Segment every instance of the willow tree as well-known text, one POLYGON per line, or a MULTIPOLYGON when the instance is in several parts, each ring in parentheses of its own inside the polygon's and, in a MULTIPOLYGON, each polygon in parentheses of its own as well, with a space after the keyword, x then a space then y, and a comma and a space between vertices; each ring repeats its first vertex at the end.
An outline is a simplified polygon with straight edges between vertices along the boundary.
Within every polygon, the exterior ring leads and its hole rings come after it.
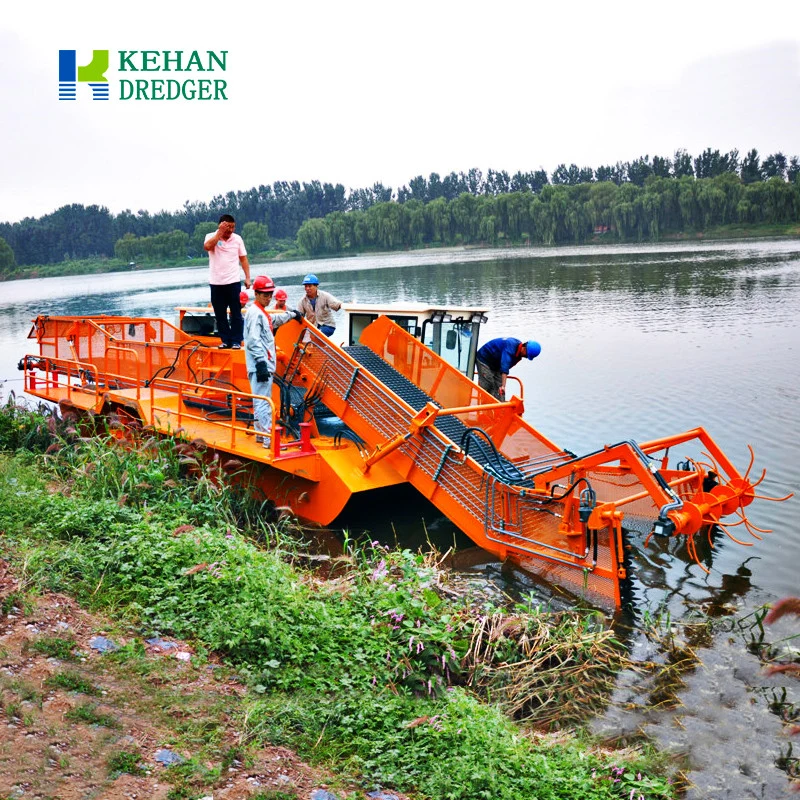
POLYGON ((0 237, 0 274, 6 274, 12 272, 16 267, 15 255, 11 247, 6 240, 0 237))

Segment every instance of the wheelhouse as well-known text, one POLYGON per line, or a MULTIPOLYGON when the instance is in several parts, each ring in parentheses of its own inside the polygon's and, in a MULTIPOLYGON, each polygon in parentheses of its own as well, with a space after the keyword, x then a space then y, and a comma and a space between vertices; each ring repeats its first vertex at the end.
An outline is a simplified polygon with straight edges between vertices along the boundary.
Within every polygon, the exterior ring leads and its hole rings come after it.
POLYGON ((347 346, 357 345, 364 330, 381 315, 386 316, 412 336, 419 340, 461 373, 471 378, 474 374, 476 357, 480 336, 480 326, 486 322, 489 309, 481 307, 459 307, 408 302, 389 305, 350 303, 342 304, 346 314, 347 346))

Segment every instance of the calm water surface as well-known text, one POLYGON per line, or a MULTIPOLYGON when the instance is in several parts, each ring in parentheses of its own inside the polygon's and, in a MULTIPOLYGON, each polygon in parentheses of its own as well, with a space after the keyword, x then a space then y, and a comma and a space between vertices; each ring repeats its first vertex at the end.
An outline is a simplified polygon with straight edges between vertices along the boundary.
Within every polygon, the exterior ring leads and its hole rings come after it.
MULTIPOLYGON (((767 467, 764 494, 800 493, 800 402, 800 241, 784 241, 423 252, 256 266, 254 273, 267 272, 288 291, 291 305, 302 297, 301 276, 311 269, 321 277, 323 287, 342 299, 366 302, 417 300, 488 306, 493 309, 483 337, 502 335, 539 339, 544 349, 538 360, 520 363, 514 373, 525 383, 525 417, 559 445, 578 453, 626 439, 642 441, 704 425, 741 470, 748 464, 748 442, 756 449, 756 470, 767 467)), ((750 508, 754 523, 774 531, 750 549, 722 539, 708 561, 712 573, 708 576, 674 547, 652 547, 637 553, 636 603, 645 610, 667 602, 674 615, 690 605, 728 603, 757 604, 771 597, 797 592, 800 543, 797 521, 800 498, 786 503, 759 503, 750 508)), ((25 339, 35 314, 140 314, 173 317, 178 304, 204 304, 208 301, 207 269, 196 267, 84 277, 80 276, 4 283, 0 303, 0 375, 4 394, 21 386, 15 363, 31 346, 25 339)), ((419 514, 413 509, 402 516, 371 519, 370 525, 402 532, 410 525, 419 530, 419 514)), ((425 509, 427 528, 447 541, 453 535, 448 523, 425 509)), ((527 589, 527 578, 506 567, 500 579, 527 589)))

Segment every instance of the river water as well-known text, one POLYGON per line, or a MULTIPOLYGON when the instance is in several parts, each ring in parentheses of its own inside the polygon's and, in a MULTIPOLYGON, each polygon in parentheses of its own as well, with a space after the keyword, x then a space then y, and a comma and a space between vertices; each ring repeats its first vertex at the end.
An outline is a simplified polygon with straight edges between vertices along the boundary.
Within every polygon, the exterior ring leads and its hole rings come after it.
MULTIPOLYGON (((288 291, 291 306, 302 297, 301 278, 309 270, 321 276, 322 287, 343 300, 370 302, 417 300, 492 308, 483 338, 504 335, 541 342, 543 354, 533 362, 523 361, 513 371, 525 384, 525 417, 558 445, 580 454, 623 440, 645 441, 703 425, 741 471, 747 467, 749 443, 757 454, 753 475, 768 470, 759 492, 778 497, 800 489, 800 240, 749 241, 487 250, 440 250, 254 266, 254 274, 267 273, 288 291)), ((800 593, 800 495, 786 503, 755 502, 748 511, 756 526, 773 530, 752 547, 744 548, 722 537, 707 558, 708 576, 673 543, 635 541, 635 609, 638 619, 666 610, 678 621, 699 609, 714 614, 746 611, 781 596, 800 593)), ((690 760, 690 776, 699 785, 692 797, 782 797, 786 776, 770 766, 780 749, 780 724, 762 721, 742 730, 741 741, 714 748, 716 729, 742 724, 759 668, 743 648, 723 639, 708 643, 706 667, 695 672, 681 702, 712 709, 718 681, 741 688, 740 695, 707 717, 687 715, 697 725, 681 741, 670 719, 611 718, 606 723, 618 731, 645 726, 666 748, 690 750, 711 737, 711 755, 702 763, 690 760), (764 751, 758 766, 748 762, 753 746, 764 751), (736 775, 748 774, 746 788, 736 775)), ((17 362, 24 353, 36 351, 25 339, 36 314, 136 314, 175 317, 175 306, 204 304, 208 301, 207 268, 196 267, 3 283, 0 304, 0 393, 21 390, 17 362)), ((356 524, 415 544, 422 530, 441 544, 467 545, 429 505, 405 500, 358 512, 356 524)), ((520 571, 479 558, 471 566, 502 590, 520 595, 540 589, 520 571)))

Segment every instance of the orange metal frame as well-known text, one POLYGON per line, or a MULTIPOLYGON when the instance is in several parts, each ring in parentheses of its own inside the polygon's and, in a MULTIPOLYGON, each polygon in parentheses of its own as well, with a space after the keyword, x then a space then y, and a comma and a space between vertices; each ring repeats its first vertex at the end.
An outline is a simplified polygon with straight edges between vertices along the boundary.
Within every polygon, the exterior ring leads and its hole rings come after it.
POLYGON ((643 443, 621 442, 580 457, 562 450, 524 420, 520 396, 500 403, 387 317, 380 317, 362 333, 361 343, 431 399, 415 409, 344 350, 308 324, 287 323, 276 332, 280 376, 302 388, 319 387, 322 402, 363 440, 366 451, 350 442, 338 444, 317 434, 312 418, 301 422, 298 442, 283 438, 273 398, 263 397, 271 406, 273 437, 269 451, 257 445, 250 427, 240 422, 238 412, 253 408, 242 352, 218 351, 160 319, 109 317, 39 317, 30 332, 41 352, 26 357, 25 392, 98 413, 109 406, 123 407, 162 433, 204 438, 211 447, 267 466, 257 480, 276 502, 289 504, 297 515, 317 522, 329 522, 355 492, 406 480, 480 546, 502 558, 512 558, 577 591, 585 589, 592 600, 620 605, 620 581, 625 578, 623 528, 626 513, 649 519, 672 535, 684 535, 698 564, 692 537, 700 530, 716 524, 735 542, 728 528, 741 524, 756 540, 761 532, 744 514, 764 476, 751 482, 752 463, 742 475, 703 428, 643 443), (696 440, 708 461, 669 467, 669 449, 696 440), (448 418, 460 419, 466 432, 462 442, 453 441, 436 424, 448 418), (198 399, 224 409, 231 419, 212 419, 196 410, 198 399), (485 442, 497 455, 469 455, 468 437, 485 442))

